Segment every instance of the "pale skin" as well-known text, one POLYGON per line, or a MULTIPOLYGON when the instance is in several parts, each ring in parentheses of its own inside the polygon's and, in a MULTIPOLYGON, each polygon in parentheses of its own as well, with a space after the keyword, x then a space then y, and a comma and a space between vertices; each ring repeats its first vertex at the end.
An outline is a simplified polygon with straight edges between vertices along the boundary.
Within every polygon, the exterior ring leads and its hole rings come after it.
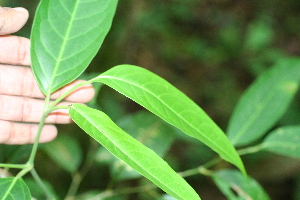
MULTIPOLYGON (((38 124, 42 116, 44 105, 44 96, 37 85, 30 67, 30 40, 26 38, 10 35, 23 27, 28 18, 28 11, 23 8, 8 8, 0 7, 0 143, 5 144, 24 144, 33 143, 37 132, 38 124)), ((72 122, 69 116, 67 110, 58 110, 53 112, 48 116, 39 141, 41 143, 48 142, 54 139, 57 134, 57 130, 54 124, 67 124, 72 122)), ((85 103, 89 101, 93 98, 95 92, 92 85, 87 85, 78 89, 66 97, 64 102, 59 105, 68 105, 72 103, 85 103)), ((82 80, 76 80, 53 94, 50 99, 55 99, 82 80)))

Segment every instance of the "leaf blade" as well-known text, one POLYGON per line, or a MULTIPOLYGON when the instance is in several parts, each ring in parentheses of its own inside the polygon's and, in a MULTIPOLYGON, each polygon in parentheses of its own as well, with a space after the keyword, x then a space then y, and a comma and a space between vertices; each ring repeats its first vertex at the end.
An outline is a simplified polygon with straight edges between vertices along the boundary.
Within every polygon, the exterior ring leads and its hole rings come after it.
POLYGON ((7 178, 0 178, 0 186, 1 190, 0 197, 1 200, 12 200, 19 199, 30 200, 31 198, 30 192, 28 187, 27 186, 21 178, 11 177, 7 178))
POLYGON ((249 199, 253 199, 253 200, 257 199, 262 200, 270 200, 270 197, 268 195, 255 179, 254 179, 250 177, 246 178, 239 172, 235 170, 231 170, 227 169, 226 170, 222 170, 215 172, 212 176, 213 179, 216 184, 225 196, 230 200, 249 199), (237 193, 233 193, 234 190, 237 193))
POLYGON ((32 68, 40 88, 44 94, 51 93, 78 77, 86 68, 96 54, 111 26, 112 21, 116 8, 118 0, 112 0, 108 1, 104 0, 91 1, 77 0, 72 1, 64 0, 54 0, 50 1, 44 0, 39 5, 36 14, 32 30, 31 39, 31 52, 32 68))
POLYGON ((126 133, 111 121, 107 115, 100 111, 78 104, 73 104, 70 108, 70 115, 77 125, 81 128, 97 141, 101 144, 117 157, 121 159, 130 166, 153 182, 169 194, 183 200, 198 200, 200 199, 196 192, 187 184, 183 178, 173 171, 171 167, 151 150, 144 146, 126 133))
POLYGON ((299 86, 300 74, 299 66, 300 64, 300 59, 295 59, 287 58, 282 60, 275 66, 265 73, 263 74, 247 89, 238 102, 230 119, 227 131, 229 139, 234 145, 238 146, 250 144, 250 143, 255 141, 261 137, 277 122, 287 109, 299 86))
POLYGON ((294 126, 287 126, 279 128, 275 130, 268 134, 268 135, 264 140, 262 144, 262 149, 270 152, 275 153, 289 157, 300 158, 300 135, 299 137, 300 132, 300 128, 299 124, 294 126))
POLYGON ((167 122, 178 128, 188 135, 198 139, 204 143, 220 155, 224 159, 235 165, 245 174, 246 174, 244 166, 238 154, 224 133, 211 119, 202 109, 184 94, 162 78, 145 69, 136 66, 128 65, 119 65, 105 72, 99 76, 91 80, 94 82, 101 82, 116 90, 144 107, 167 122))

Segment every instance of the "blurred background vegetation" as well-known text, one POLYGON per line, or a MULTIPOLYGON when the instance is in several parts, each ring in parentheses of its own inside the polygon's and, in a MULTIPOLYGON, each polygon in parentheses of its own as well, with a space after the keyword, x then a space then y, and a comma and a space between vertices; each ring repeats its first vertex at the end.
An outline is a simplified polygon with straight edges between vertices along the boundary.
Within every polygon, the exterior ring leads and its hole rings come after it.
MULTIPOLYGON (((120 1, 112 28, 99 53, 89 67, 85 76, 95 73, 99 74, 113 66, 120 64, 133 64, 149 69, 169 81, 186 94, 205 110, 212 119, 225 131, 229 117, 238 99, 242 93, 260 73, 274 64, 278 59, 289 56, 300 56, 300 13, 300 1, 296 0, 136 0, 120 1)), ((93 164, 80 186, 79 193, 85 193, 91 190, 98 191, 104 190, 108 187, 121 188, 138 185, 146 181, 142 179, 132 179, 125 181, 117 177, 116 162, 94 143, 74 125, 58 126, 62 141, 74 141, 74 145, 70 144, 70 149, 75 148, 78 166, 84 165, 83 161, 92 155, 96 156, 93 164)), ((300 200, 300 161, 281 156, 265 153, 260 153, 243 157, 248 173, 261 183, 273 200, 278 200, 300 200)), ((167 143, 157 144, 157 148, 165 146, 161 153, 165 158, 176 171, 182 171, 196 167, 212 159, 216 155, 199 143, 175 133, 167 139, 167 143)), ((148 127, 146 121, 155 120, 143 112, 142 108, 104 86, 92 105, 105 111, 111 118, 134 132, 136 129, 132 122, 136 116, 142 116, 145 120, 136 120, 137 125, 148 127)), ((50 183, 59 196, 63 197, 69 187, 72 176, 66 171, 74 174, 74 170, 57 163, 51 154, 52 146, 42 145, 42 149, 37 156, 36 164, 38 173, 50 183)), ((199 175, 186 178, 203 199, 225 199, 210 179, 199 175)), ((17 7, 21 6, 27 8, 30 13, 30 19, 25 28, 16 34, 29 38, 31 26, 38 0, 25 1, 17 0, 0 0, 0 6, 17 7)), ((22 162, 26 157, 26 150, 31 146, 6 146, 2 145, 0 159, 5 162, 22 162)), ((299 122, 299 94, 280 124, 295 124, 299 122)), ((111 199, 154 199, 155 195, 150 192, 117 196, 111 199)), ((225 163, 220 163, 216 168, 230 167, 225 163)), ((165 130, 177 132, 168 126, 165 130)), ((63 156, 64 152, 62 148, 59 155, 63 156)), ((57 147, 62 147, 60 143, 56 142, 57 147)))

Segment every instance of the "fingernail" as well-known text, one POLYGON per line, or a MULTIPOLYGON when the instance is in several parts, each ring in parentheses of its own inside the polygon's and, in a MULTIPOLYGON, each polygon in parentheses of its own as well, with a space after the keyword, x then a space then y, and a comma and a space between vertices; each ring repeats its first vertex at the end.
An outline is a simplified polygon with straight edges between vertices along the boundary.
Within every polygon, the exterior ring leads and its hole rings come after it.
POLYGON ((19 12, 26 12, 26 9, 21 7, 17 7, 15 8, 11 8, 19 12))

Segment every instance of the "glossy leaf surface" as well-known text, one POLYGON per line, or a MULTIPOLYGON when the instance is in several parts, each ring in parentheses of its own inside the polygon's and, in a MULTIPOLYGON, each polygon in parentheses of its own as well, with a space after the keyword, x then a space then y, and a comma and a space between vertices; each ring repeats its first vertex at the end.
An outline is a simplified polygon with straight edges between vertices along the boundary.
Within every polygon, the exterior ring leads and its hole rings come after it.
POLYGON ((31 38, 31 58, 33 71, 41 90, 45 94, 51 93, 78 77, 86 68, 99 49, 103 41, 111 26, 112 21, 117 5, 118 0, 88 0, 42 0, 37 10, 33 26, 31 38))
POLYGON ((260 76, 247 90, 240 99, 236 107, 230 120, 227 132, 229 139, 234 145, 238 146, 250 144, 260 138, 277 122, 287 109, 295 94, 299 86, 300 74, 300 59, 293 59, 289 58, 289 59, 282 60, 275 66, 260 76))
POLYGON ((282 127, 275 130, 268 134, 268 136, 264 139, 263 144, 263 149, 275 153, 287 156, 292 157, 300 158, 300 126, 285 126, 287 127, 282 127))
POLYGON ((202 109, 184 94, 169 83, 160 77, 145 69, 136 66, 128 65, 120 65, 109 70, 92 80, 101 82, 111 87, 144 107, 162 119, 178 128, 188 135, 198 139, 215 151, 224 159, 232 163, 245 173, 243 164, 238 154, 224 133, 202 109))
POLYGON ((258 200, 270 200, 270 197, 268 195, 260 185, 253 178, 249 177, 247 178, 242 174, 238 171, 234 170, 220 170, 222 171, 217 171, 213 176, 214 181, 218 187, 226 197, 230 200, 245 200, 249 199, 258 200))
POLYGON ((71 173, 76 171, 80 165, 82 160, 83 154, 80 146, 77 140, 73 137, 72 137, 65 135, 60 134, 58 137, 51 142, 43 145, 42 148, 45 153, 51 158, 63 169, 71 173))
POLYGON ((174 171, 167 163, 151 150, 143 145, 125 132, 114 123, 105 113, 79 104, 73 104, 70 108, 69 112, 71 117, 75 122, 81 128, 92 137, 101 144, 113 154, 125 162, 130 166, 157 185, 159 187, 169 194, 181 200, 198 200, 200 199, 196 192, 187 184, 185 180, 174 171))
POLYGON ((0 195, 0 200, 20 200, 18 199, 26 200, 30 200, 31 198, 30 192, 29 189, 22 179, 17 179, 14 177, 11 177, 7 178, 0 178, 0 186, 1 190, 0 195))

